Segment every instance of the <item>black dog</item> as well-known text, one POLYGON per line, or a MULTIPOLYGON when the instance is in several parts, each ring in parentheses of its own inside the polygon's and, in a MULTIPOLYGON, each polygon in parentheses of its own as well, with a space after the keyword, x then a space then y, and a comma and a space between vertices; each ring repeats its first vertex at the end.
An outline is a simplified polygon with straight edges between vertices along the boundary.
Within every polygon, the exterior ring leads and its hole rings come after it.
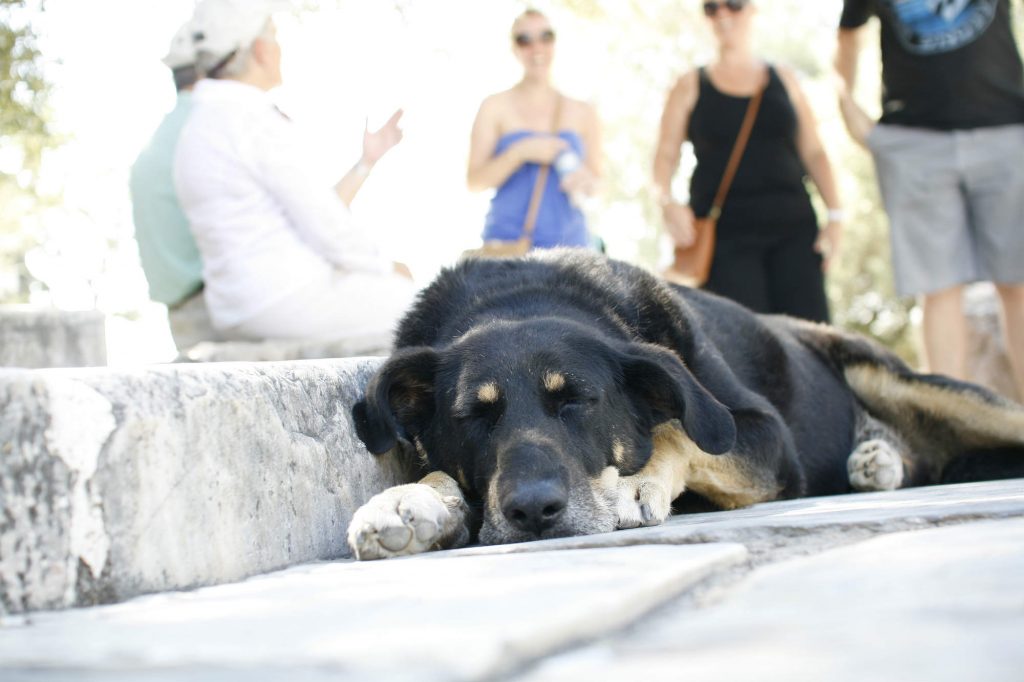
POLYGON ((912 372, 896 357, 867 339, 783 316, 760 316, 714 295, 664 283, 636 267, 588 254, 563 251, 517 260, 471 260, 443 272, 400 323, 394 355, 380 368, 354 412, 357 431, 372 453, 383 453, 403 443, 417 452, 426 476, 420 483, 388 489, 357 510, 349 529, 349 541, 358 558, 379 558, 463 545, 476 534, 484 544, 593 533, 662 522, 684 492, 725 510, 768 500, 937 483, 956 459, 1024 465, 1024 409, 977 386, 912 372))

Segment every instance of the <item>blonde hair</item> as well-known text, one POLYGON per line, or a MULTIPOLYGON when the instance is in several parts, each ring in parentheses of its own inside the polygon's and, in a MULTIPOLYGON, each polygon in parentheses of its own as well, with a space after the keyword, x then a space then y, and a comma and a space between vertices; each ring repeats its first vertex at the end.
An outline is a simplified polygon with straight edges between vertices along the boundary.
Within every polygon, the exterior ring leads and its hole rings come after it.
POLYGON ((546 19, 550 22, 549 17, 541 11, 535 8, 529 7, 515 17, 510 30, 510 34, 514 37, 516 33, 516 28, 522 20, 528 17, 536 17, 546 19))

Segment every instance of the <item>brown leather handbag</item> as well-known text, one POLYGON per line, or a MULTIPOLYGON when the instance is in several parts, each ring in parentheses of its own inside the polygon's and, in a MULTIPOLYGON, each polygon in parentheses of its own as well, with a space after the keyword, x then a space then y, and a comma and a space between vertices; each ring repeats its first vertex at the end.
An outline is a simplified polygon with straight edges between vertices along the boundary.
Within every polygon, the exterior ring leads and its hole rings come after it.
MULTIPOLYGON (((525 255, 533 248, 533 234, 536 222, 550 170, 550 164, 542 164, 539 169, 524 222, 520 238, 514 241, 492 240, 485 240, 481 247, 467 250, 461 254, 460 260, 471 258, 513 258, 525 255)), ((557 134, 563 95, 558 94, 552 119, 552 132, 557 134)))
POLYGON ((674 252, 674 263, 662 272, 662 277, 668 281, 686 286, 697 287, 701 286, 708 280, 715 247, 716 227, 727 194, 734 178, 751 133, 763 95, 765 87, 761 87, 751 99, 718 189, 707 217, 695 218, 694 223, 695 239, 688 247, 676 246, 674 252))

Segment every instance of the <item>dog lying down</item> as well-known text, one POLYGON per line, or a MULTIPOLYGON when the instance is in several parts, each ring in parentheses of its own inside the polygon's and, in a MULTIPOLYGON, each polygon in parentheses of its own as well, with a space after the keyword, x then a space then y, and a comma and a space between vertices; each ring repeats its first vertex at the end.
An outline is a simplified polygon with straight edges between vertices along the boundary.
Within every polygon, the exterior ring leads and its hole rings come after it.
POLYGON ((395 351, 369 382, 366 397, 353 408, 358 435, 376 455, 398 446, 417 455, 424 475, 419 483, 394 487, 375 496, 354 514, 347 541, 359 559, 386 558, 479 542, 492 545, 661 524, 677 506, 694 500, 727 510, 770 500, 1024 475, 1024 408, 975 385, 914 372, 888 351, 863 337, 782 316, 761 316, 718 296, 665 283, 635 267, 584 252, 558 251, 517 260, 470 260, 440 274, 399 324, 395 351))

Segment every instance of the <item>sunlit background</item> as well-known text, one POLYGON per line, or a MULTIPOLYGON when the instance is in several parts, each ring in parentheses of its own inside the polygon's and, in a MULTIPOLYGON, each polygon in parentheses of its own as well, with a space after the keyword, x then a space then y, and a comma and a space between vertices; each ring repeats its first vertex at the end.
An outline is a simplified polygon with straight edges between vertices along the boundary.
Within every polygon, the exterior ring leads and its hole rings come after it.
MULTIPOLYGON (((352 206, 358 220, 396 259, 408 262, 423 285, 464 249, 478 244, 489 195, 468 193, 464 182, 470 127, 480 101, 488 94, 511 86, 520 75, 509 42, 510 23, 528 4, 511 0, 306 0, 293 13, 278 16, 285 84, 274 93, 281 107, 318 141, 324 155, 316 161, 339 176, 358 159, 364 122, 379 126, 396 107, 403 107, 405 140, 380 163, 352 206)), ((46 110, 59 145, 44 154, 38 177, 39 206, 17 220, 19 235, 32 237, 24 262, 32 279, 23 299, 67 309, 98 308, 108 314, 109 358, 114 365, 169 361, 175 355, 162 306, 149 303, 135 245, 127 186, 128 168, 175 98, 168 70, 160 61, 176 28, 191 14, 194 0, 1 0, 0 5, 14 20, 32 24, 45 78, 53 84, 46 110)), ((534 5, 549 15, 558 33, 555 82, 566 94, 594 102, 603 123, 608 174, 605 193, 588 208, 592 227, 607 242, 610 254, 651 268, 668 254, 649 195, 650 167, 664 95, 679 73, 711 57, 709 35, 697 0, 553 0, 534 5)), ((838 119, 829 71, 841 1, 763 0, 760 4, 760 48, 769 59, 789 63, 801 74, 838 173, 851 221, 843 263, 830 277, 829 292, 837 322, 872 333, 908 356, 913 303, 893 298, 882 216, 867 155, 850 143, 838 119)), ((877 95, 877 61, 863 68, 864 103, 874 106, 877 95)), ((17 175, 20 157, 0 141, 0 173, 17 175)), ((8 273, 0 273, 0 302, 15 279, 8 273)), ((0 225, 6 249, 15 238, 0 225)), ((685 194, 685 172, 680 174, 679 193, 685 194)))

